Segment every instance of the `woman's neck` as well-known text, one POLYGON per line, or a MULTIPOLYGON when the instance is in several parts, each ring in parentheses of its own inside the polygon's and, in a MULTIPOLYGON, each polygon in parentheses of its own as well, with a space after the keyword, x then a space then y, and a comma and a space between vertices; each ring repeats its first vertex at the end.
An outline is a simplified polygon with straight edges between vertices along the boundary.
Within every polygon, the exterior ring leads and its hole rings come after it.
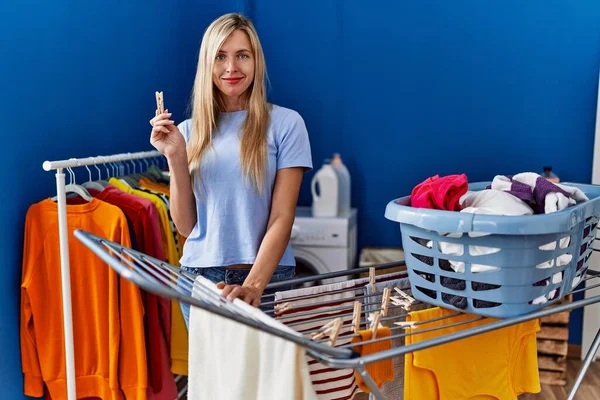
POLYGON ((246 102, 244 98, 243 97, 245 96, 239 96, 234 98, 232 97, 226 97, 223 99, 224 111, 227 112, 232 112, 244 110, 246 107, 246 102))

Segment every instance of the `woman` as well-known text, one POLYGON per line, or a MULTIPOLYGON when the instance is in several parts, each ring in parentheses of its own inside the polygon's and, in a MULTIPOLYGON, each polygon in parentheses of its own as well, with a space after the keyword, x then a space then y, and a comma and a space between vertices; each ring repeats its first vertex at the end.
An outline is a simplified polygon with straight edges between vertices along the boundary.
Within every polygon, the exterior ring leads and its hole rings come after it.
MULTIPOLYGON (((227 14, 214 21, 207 29, 202 40, 193 92, 192 117, 177 126, 168 112, 155 116, 150 122, 152 126, 151 144, 167 158, 171 176, 171 216, 179 232, 187 238, 181 260, 182 270, 205 277, 218 284, 222 294, 231 300, 239 298, 256 307, 260 306, 260 299, 268 283, 294 278, 295 261, 289 242, 303 172, 313 169, 308 135, 303 119, 296 111, 267 103, 265 89, 266 67, 261 45, 252 22, 238 14, 227 14)), ((189 306, 181 304, 185 319, 188 324, 189 306)))

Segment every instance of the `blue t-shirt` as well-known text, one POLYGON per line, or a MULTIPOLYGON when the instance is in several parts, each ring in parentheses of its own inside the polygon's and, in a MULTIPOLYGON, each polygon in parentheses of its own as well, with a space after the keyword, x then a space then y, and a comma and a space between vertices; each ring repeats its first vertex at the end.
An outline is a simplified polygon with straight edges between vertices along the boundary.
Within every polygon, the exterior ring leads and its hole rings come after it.
MULTIPOLYGON (((296 111, 273 105, 270 114, 270 122, 267 128, 268 156, 266 175, 266 186, 261 196, 250 181, 243 176, 240 160, 240 142, 242 131, 242 126, 247 114, 245 110, 220 114, 212 140, 213 148, 209 148, 204 154, 200 170, 192 170, 194 195, 196 199, 197 222, 185 243, 180 264, 189 267, 202 267, 225 266, 235 264, 253 264, 266 231, 270 210, 273 186, 277 170, 288 167, 304 167, 307 172, 313 168, 310 145, 306 127, 302 118, 296 111)), ((291 266, 296 264, 289 242, 279 265, 291 266)), ((192 120, 188 119, 178 125, 188 144, 192 129, 192 120)))

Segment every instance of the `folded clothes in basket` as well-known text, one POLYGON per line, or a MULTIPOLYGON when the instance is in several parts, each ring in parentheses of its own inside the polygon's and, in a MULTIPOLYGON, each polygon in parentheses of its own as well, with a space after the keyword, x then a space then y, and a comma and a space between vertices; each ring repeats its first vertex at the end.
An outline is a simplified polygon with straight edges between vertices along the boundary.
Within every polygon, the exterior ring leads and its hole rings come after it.
POLYGON ((494 178, 490 188, 494 190, 504 191, 517 197, 529 204, 535 212, 537 214, 549 213, 559 211, 575 204, 589 200, 587 196, 579 189, 574 187, 551 182, 538 174, 530 172, 526 172, 511 176, 507 176, 499 175, 494 178))
POLYGON ((459 175, 452 175, 441 177, 437 175, 428 178, 413 188, 411 195, 411 205, 414 207, 456 211, 460 210, 460 206, 459 199, 467 192, 468 186, 468 181, 466 175, 461 174, 459 175))
MULTIPOLYGON (((493 189, 486 189, 465 194, 461 199, 462 212, 481 214, 504 215, 510 216, 529 215, 534 213, 533 209, 523 200, 515 196, 511 193, 493 189)), ((438 242, 439 249, 442 254, 462 256, 467 250, 472 257, 493 253, 500 250, 492 247, 471 245, 466 249, 464 245, 451 242, 438 242)), ((536 268, 543 269, 567 265, 573 259, 571 254, 563 254, 556 258, 538 264, 536 268)), ((465 273, 465 263, 461 261, 439 259, 439 265, 443 270, 465 273), (451 268, 444 268, 445 264, 451 268)), ((455 290, 465 290, 465 281, 460 279, 445 277, 441 277, 441 284, 445 287, 455 290)), ((466 297, 446 295, 446 302, 458 308, 467 309, 467 302, 466 297)), ((471 267, 471 272, 479 273, 498 270, 499 267, 473 263, 471 267)), ((473 281, 472 290, 481 291, 499 288, 499 285, 492 285, 473 281)), ((546 296, 541 296, 533 300, 533 304, 542 304, 553 299, 556 294, 555 289, 546 296)), ((567 236, 559 241, 560 248, 568 248, 571 238, 567 236)), ((562 279, 562 273, 555 273, 552 278, 552 283, 560 283, 562 279)), ((557 242, 552 242, 540 247, 544 250, 554 250, 557 242)), ((488 235, 480 232, 470 232, 468 236, 475 237, 488 235)), ((546 286, 551 283, 549 278, 540 282, 539 286, 546 286)), ((462 234, 448 233, 444 236, 459 238, 462 234)), ((485 306, 480 300, 476 300, 479 307, 485 306)), ((432 248, 432 241, 427 241, 426 246, 432 248)))

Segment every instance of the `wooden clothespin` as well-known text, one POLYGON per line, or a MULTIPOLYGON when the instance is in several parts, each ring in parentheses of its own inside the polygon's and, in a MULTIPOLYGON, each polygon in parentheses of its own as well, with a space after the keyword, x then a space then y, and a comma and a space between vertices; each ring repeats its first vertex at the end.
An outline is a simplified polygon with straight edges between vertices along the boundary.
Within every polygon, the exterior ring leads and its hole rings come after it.
POLYGON ((339 335, 343 322, 342 318, 337 318, 334 320, 334 324, 329 334, 330 339, 329 344, 331 347, 335 347, 336 341, 339 335))
POLYGON ((412 303, 407 300, 403 299, 399 299, 401 298, 395 296, 391 296, 390 299, 391 303, 396 306, 401 306, 405 311, 409 311, 412 303))
POLYGON ((375 286, 376 280, 375 269, 374 267, 370 267, 369 270, 369 278, 372 291, 372 293, 375 293, 377 291, 376 288, 376 284, 375 286))
POLYGON ((389 303, 390 305, 391 289, 389 288, 384 288, 382 299, 382 316, 384 316, 384 317, 388 315, 389 303))
POLYGON ((337 318, 324 325, 316 332, 311 335, 311 340, 320 340, 326 336, 330 337, 329 345, 334 346, 340 331, 343 322, 342 318, 337 318))
POLYGON ((164 113, 165 109, 164 108, 164 101, 163 94, 162 90, 161 92, 156 91, 155 93, 156 101, 157 106, 158 114, 164 113))
POLYGON ((415 321, 401 321, 397 322, 394 322, 394 324, 400 326, 404 329, 410 329, 415 327, 415 321))
POLYGON ((275 305, 275 311, 279 312, 283 312, 288 310, 292 308, 292 303, 288 302, 283 302, 285 303, 280 303, 275 305))
POLYGON ((404 306, 406 302, 407 301, 396 296, 391 296, 390 298, 390 302, 394 305, 399 306, 397 305, 404 306))
POLYGON ((393 289, 399 294, 406 300, 411 304, 417 301, 412 297, 400 289, 396 287, 393 289))
POLYGON ((355 301, 354 304, 354 308, 352 322, 353 330, 356 335, 359 332, 360 328, 360 321, 361 317, 362 305, 359 301, 355 301))
POLYGON ((381 316, 380 312, 376 312, 372 314, 372 320, 371 325, 372 335, 371 339, 375 339, 377 334, 377 330, 379 326, 381 316))

